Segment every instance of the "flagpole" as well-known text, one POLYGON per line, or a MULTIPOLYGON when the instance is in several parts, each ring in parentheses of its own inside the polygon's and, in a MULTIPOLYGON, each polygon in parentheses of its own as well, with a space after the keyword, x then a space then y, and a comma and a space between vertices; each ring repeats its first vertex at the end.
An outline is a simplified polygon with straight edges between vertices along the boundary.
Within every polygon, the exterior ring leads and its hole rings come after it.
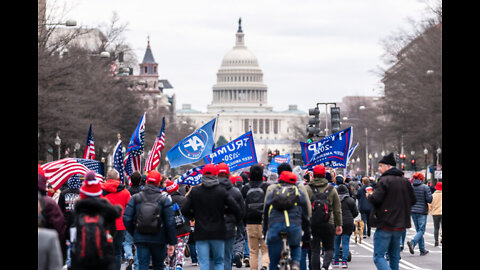
POLYGON ((214 147, 215 149, 216 139, 216 134, 218 123, 219 114, 217 114, 216 121, 215 120, 214 135, 214 139, 213 137, 214 141, 214 147))

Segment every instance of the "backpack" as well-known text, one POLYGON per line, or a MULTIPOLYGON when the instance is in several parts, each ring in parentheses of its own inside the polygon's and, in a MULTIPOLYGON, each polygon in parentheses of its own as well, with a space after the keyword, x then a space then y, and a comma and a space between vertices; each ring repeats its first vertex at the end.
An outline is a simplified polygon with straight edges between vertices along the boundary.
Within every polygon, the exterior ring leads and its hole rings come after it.
POLYGON ((257 187, 252 187, 247 191, 245 199, 245 203, 247 207, 246 216, 249 219, 261 219, 263 215, 264 205, 265 193, 263 189, 259 186, 257 187))
POLYGON ((272 194, 271 203, 273 207, 274 208, 280 211, 288 210, 295 206, 299 200, 300 195, 298 189, 295 185, 282 185, 278 184, 276 188, 274 189, 272 194))
POLYGON ((148 198, 144 191, 138 193, 138 196, 134 196, 140 199, 140 201, 136 201, 137 204, 140 204, 137 214, 135 227, 139 233, 144 234, 155 234, 159 232, 161 228, 162 223, 161 212, 162 212, 161 203, 162 205, 165 198, 163 193, 158 194, 154 200, 148 198))
POLYGON ((331 203, 328 197, 330 192, 333 188, 333 186, 329 184, 324 192, 319 192, 315 186, 311 185, 310 186, 314 192, 314 194, 312 197, 312 210, 311 225, 312 231, 316 231, 313 229, 323 224, 327 224, 330 218, 332 210, 331 203))
POLYGON ((177 229, 181 227, 185 224, 185 219, 182 214, 179 205, 176 203, 174 203, 172 207, 173 213, 174 213, 174 217, 175 225, 177 229))
POLYGON ((106 266, 110 264, 114 261, 114 257, 113 238, 109 231, 105 227, 103 215, 89 215, 81 212, 76 219, 76 238, 72 246, 72 259, 76 262, 73 264, 80 266, 85 269, 94 268, 98 268, 98 266, 106 266))

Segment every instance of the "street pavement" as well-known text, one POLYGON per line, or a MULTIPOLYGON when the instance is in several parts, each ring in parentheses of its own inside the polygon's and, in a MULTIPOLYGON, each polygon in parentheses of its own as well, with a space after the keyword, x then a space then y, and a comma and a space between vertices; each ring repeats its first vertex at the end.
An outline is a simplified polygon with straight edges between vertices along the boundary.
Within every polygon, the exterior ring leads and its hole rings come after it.
MULTIPOLYGON (((401 252, 400 269, 407 269, 424 270, 428 269, 435 270, 442 269, 442 243, 437 247, 434 246, 433 226, 433 219, 430 214, 427 219, 426 232, 424 235, 426 249, 430 252, 424 256, 419 255, 418 245, 415 247, 414 254, 410 254, 408 247, 406 243, 415 236, 416 232, 412 220, 412 228, 408 229, 405 244, 404 250, 401 252)), ((369 270, 376 269, 373 260, 373 236, 376 228, 372 228, 371 237, 369 238, 362 239, 362 244, 355 243, 353 233, 350 239, 350 250, 352 254, 352 260, 348 264, 348 269, 369 270)), ((191 258, 186 258, 183 270, 199 270, 199 266, 191 266, 191 258)), ((242 268, 237 268, 233 265, 232 270, 238 269, 241 270, 251 270, 243 265, 242 268)), ((122 265, 122 270, 125 270, 126 266, 122 265)), ((331 265, 329 269, 335 269, 331 265)))

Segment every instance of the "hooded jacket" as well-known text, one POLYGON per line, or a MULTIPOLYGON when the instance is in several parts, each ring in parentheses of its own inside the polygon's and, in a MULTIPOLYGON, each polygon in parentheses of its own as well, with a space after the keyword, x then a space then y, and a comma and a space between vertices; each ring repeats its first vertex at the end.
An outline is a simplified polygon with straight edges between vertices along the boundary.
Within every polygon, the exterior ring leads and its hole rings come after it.
POLYGON ((95 197, 89 197, 84 199, 78 200, 75 204, 75 209, 74 218, 78 217, 82 213, 90 215, 95 215, 99 214, 104 218, 105 222, 105 228, 109 230, 112 235, 114 235, 116 231, 116 227, 115 222, 117 218, 121 217, 121 210, 119 206, 114 206, 107 200, 103 198, 95 197))
POLYGON ((112 205, 120 205, 122 208, 122 212, 120 217, 116 221, 116 226, 117 230, 124 230, 126 229, 124 225, 122 216, 123 216, 125 208, 129 201, 131 197, 130 192, 126 189, 124 184, 123 184, 118 180, 109 179, 104 183, 102 184, 103 194, 104 198, 108 200, 112 205))
POLYGON ((384 172, 380 177, 372 194, 367 197, 374 207, 370 214, 370 221, 373 227, 390 230, 399 230, 411 227, 410 214, 411 216, 411 208, 416 202, 416 198, 409 180, 404 177, 402 171, 394 167, 384 172))
POLYGON ((411 213, 421 214, 426 215, 428 214, 428 203, 431 203, 433 198, 430 189, 427 185, 424 184, 422 180, 418 179, 414 179, 412 184, 413 188, 417 201, 412 207, 411 209, 411 213))
POLYGON ((342 234, 346 235, 350 235, 353 231, 354 225, 354 219, 359 213, 354 199, 350 196, 349 191, 347 186, 343 185, 339 185, 339 188, 337 188, 339 199, 341 203, 342 213, 342 234))
POLYGON ((237 187, 233 186, 232 182, 226 177, 218 177, 219 185, 223 186, 232 197, 239 206, 240 208, 240 220, 237 221, 235 217, 237 215, 234 213, 228 212, 225 217, 226 235, 227 238, 233 238, 236 234, 236 228, 240 221, 244 218, 245 212, 245 203, 242 195, 240 191, 237 187))
MULTIPOLYGON (((333 210, 333 215, 330 216, 329 223, 338 226, 343 226, 342 217, 341 203, 339 199, 338 194, 335 188, 332 188, 328 196, 333 210)), ((305 186, 308 196, 311 202, 314 192, 312 186, 316 187, 319 192, 324 192, 329 184, 328 180, 325 178, 316 177, 310 181, 309 185, 305 186)))
POLYGON ((185 203, 181 208, 183 215, 195 219, 195 240, 225 240, 226 238, 225 213, 234 213, 236 221, 237 222, 241 220, 241 209, 237 202, 232 197, 223 186, 219 185, 219 181, 215 176, 207 175, 202 176, 202 185, 192 187, 190 192, 186 197, 185 203))

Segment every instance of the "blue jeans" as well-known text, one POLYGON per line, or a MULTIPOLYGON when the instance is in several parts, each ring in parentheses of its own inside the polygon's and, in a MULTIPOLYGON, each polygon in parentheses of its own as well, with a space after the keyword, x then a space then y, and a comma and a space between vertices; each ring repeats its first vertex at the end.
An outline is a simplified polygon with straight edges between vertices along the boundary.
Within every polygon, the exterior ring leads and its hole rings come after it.
POLYGON ((125 252, 125 256, 127 260, 127 264, 128 263, 128 259, 133 258, 134 258, 134 269, 138 269, 138 259, 137 252, 136 252, 134 257, 132 249, 133 241, 133 237, 126 231, 125 235, 125 239, 123 243, 123 249, 125 252))
POLYGON ((369 236, 370 238, 371 232, 371 227, 368 221, 368 220, 370 213, 371 210, 364 210, 360 211, 362 221, 364 221, 364 225, 363 236, 369 236))
POLYGON ((123 244, 125 237, 126 230, 117 230, 115 236, 113 240, 114 249, 115 253, 115 268, 116 270, 120 270, 121 268, 122 257, 123 249, 123 244))
POLYGON ((287 243, 289 244, 292 261, 298 263, 300 266, 301 254, 301 248, 300 244, 302 236, 302 230, 301 225, 297 224, 291 224, 287 228, 285 222, 279 222, 271 225, 268 230, 267 237, 267 243, 270 262, 269 266, 269 270, 278 270, 278 265, 283 247, 283 243, 281 238, 279 234, 280 231, 287 231, 287 243))
POLYGON ((214 270, 224 270, 224 257, 225 249, 224 251, 225 240, 196 240, 196 246, 197 256, 200 266, 200 270, 210 270, 210 251, 213 257, 214 270))
POLYGON ((339 261, 339 257, 340 241, 342 244, 342 262, 347 262, 348 257, 349 253, 349 245, 350 235, 343 234, 341 235, 335 235, 334 246, 334 255, 333 260, 335 261, 339 261))
POLYGON ((425 232, 427 219, 427 215, 412 213, 411 216, 417 232, 411 242, 413 248, 415 248, 416 244, 419 244, 419 249, 421 252, 425 251, 424 237, 423 236, 425 232))
POLYGON ((245 243, 244 254, 244 258, 249 258, 249 251, 248 240, 248 236, 246 232, 245 233, 245 243))
POLYGON ((195 243, 191 244, 188 244, 189 246, 191 262, 194 263, 198 263, 196 248, 196 247, 195 243))
POLYGON ((136 243, 136 252, 138 256, 139 270, 149 270, 150 257, 152 261, 153 270, 163 270, 164 266, 164 262, 166 255, 166 244, 141 243, 136 243))
POLYGON ((374 234, 373 245, 374 243, 374 249, 373 260, 378 270, 399 270, 400 250, 400 238, 404 231, 392 231, 380 229, 377 229, 374 234), (389 257, 390 261, 388 263, 385 257, 386 252, 389 257))
POLYGON ((224 270, 231 270, 232 268, 233 251, 233 247, 235 239, 235 237, 232 237, 225 240, 224 249, 225 253, 224 254, 224 270))

